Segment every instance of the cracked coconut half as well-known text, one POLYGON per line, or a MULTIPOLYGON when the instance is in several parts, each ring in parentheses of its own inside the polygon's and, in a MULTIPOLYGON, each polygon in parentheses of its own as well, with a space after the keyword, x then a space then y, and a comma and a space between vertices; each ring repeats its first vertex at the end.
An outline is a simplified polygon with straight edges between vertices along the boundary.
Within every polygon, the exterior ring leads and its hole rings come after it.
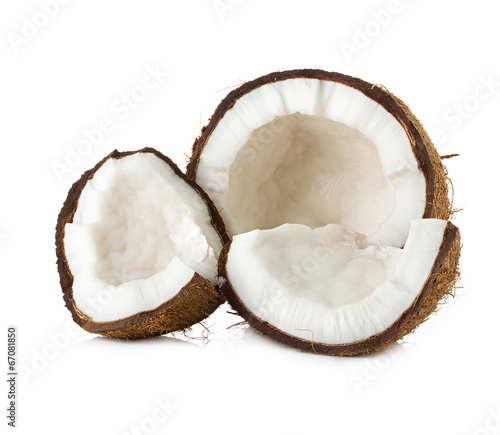
POLYGON ((216 264, 222 247, 228 240, 224 225, 212 202, 199 186, 182 174, 172 161, 154 149, 146 148, 136 152, 113 152, 80 178, 72 187, 59 216, 56 233, 56 244, 59 274, 66 304, 78 324, 87 331, 120 338, 136 338, 161 334, 184 329, 202 320, 214 311, 225 299, 216 286, 216 264))
POLYGON ((446 171, 436 150, 419 122, 404 104, 384 88, 345 75, 317 70, 296 70, 273 73, 242 85, 223 100, 195 143, 187 174, 205 190, 220 211, 232 240, 223 250, 218 264, 221 288, 231 305, 258 331, 276 340, 302 350, 326 354, 351 355, 383 348, 410 332, 433 312, 440 300, 452 292, 458 273, 460 242, 458 229, 447 220, 451 217, 446 171))

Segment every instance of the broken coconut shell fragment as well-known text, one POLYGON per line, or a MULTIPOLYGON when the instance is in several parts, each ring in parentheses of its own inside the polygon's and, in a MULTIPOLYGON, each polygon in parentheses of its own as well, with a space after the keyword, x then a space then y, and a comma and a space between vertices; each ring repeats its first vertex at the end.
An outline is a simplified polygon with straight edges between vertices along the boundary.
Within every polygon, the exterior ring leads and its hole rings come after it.
POLYGON ((449 294, 456 279, 460 242, 458 228, 449 222, 434 219, 414 220, 404 249, 369 244, 363 236, 334 224, 317 229, 295 224, 286 224, 272 230, 254 231, 237 236, 224 249, 218 262, 221 288, 231 306, 257 331, 277 341, 303 351, 332 355, 354 355, 381 349, 410 333, 432 313, 441 299, 449 294))
POLYGON ((453 289, 458 275, 458 261, 461 247, 458 228, 446 221, 452 217, 452 206, 448 196, 448 179, 445 167, 425 130, 406 105, 385 88, 342 74, 310 69, 276 72, 246 83, 231 92, 221 103, 195 143, 187 172, 210 196, 223 218, 232 242, 224 248, 219 261, 220 286, 231 305, 258 331, 276 340, 302 350, 326 354, 352 355, 382 348, 406 335, 427 318, 453 289))
POLYGON ((186 328, 206 318, 225 300, 215 284, 217 259, 222 247, 228 240, 224 225, 212 202, 199 186, 184 175, 171 160, 152 148, 145 148, 135 152, 113 152, 84 174, 71 188, 59 216, 56 231, 56 248, 58 269, 65 302, 76 323, 89 332, 120 338, 136 338, 162 334, 186 328))

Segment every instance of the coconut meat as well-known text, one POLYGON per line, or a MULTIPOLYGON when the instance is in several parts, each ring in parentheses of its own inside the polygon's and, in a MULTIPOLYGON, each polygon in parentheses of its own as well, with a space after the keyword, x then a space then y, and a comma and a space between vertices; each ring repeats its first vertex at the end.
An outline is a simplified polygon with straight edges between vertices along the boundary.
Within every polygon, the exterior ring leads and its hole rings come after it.
POLYGON ((379 333, 390 327, 415 300, 430 274, 444 236, 446 221, 434 219, 421 219, 411 221, 409 236, 403 249, 373 244, 361 234, 334 224, 315 229, 299 224, 285 224, 270 230, 257 230, 234 236, 226 263, 227 279, 248 311, 258 318, 295 337, 324 344, 344 344, 362 340, 379 333))
POLYGON ((418 167, 407 133, 401 124, 383 107, 359 91, 343 84, 324 80, 297 78, 266 84, 242 96, 222 117, 208 139, 199 161, 195 179, 210 196, 220 211, 231 236, 255 229, 270 229, 285 223, 297 223, 316 228, 335 223, 367 235, 370 241, 398 247, 403 245, 408 235, 410 221, 422 217, 425 206, 425 179, 418 167))
POLYGON ((137 153, 120 159, 108 159, 87 183, 81 194, 72 223, 66 224, 64 237, 65 255, 74 280, 73 287, 73 298, 78 308, 97 322, 113 321, 144 311, 154 309, 174 296, 191 280, 196 272, 214 283, 218 256, 222 247, 220 239, 214 228, 206 205, 196 191, 174 172, 170 166, 152 153, 137 153))

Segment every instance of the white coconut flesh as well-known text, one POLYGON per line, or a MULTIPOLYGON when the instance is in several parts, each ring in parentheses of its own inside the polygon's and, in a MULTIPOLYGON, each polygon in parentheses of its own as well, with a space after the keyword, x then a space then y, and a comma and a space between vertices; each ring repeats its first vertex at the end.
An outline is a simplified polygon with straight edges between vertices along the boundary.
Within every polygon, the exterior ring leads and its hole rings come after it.
POLYGON ((434 219, 421 219, 411 221, 409 236, 403 249, 372 244, 361 234, 334 224, 315 229, 299 224, 286 224, 270 230, 257 230, 234 236, 226 263, 227 278, 244 306, 256 317, 295 337, 324 344, 345 344, 365 339, 382 332, 392 325, 414 302, 430 274, 444 236, 446 221, 434 219))
POLYGON ((239 98, 220 120, 208 139, 199 160, 196 172, 196 180, 209 195, 220 211, 230 236, 256 229, 269 229, 285 223, 299 223, 315 228, 334 223, 367 235, 369 241, 400 247, 407 239, 411 220, 421 218, 425 209, 426 188, 424 176, 419 169, 405 129, 386 109, 356 89, 335 82, 315 79, 296 78, 265 84, 239 98))
POLYGON ((64 241, 66 258, 73 277, 73 297, 77 307, 96 322, 114 321, 145 311, 154 309, 174 296, 191 280, 196 272, 214 283, 218 256, 222 248, 220 238, 212 225, 207 206, 195 190, 176 174, 169 165, 151 153, 138 153, 119 159, 108 159, 88 182, 82 191, 72 223, 66 223, 64 241))

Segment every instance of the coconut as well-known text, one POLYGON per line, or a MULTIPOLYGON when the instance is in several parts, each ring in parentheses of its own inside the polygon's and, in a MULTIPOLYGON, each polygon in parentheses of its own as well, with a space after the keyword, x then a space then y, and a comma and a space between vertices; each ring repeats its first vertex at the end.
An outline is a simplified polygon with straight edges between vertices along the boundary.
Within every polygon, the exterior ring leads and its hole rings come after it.
POLYGON ((315 229, 300 224, 286 224, 271 230, 257 230, 236 236, 221 254, 219 270, 223 292, 234 309, 257 331, 280 342, 304 351, 336 355, 353 355, 383 348, 406 335, 427 318, 441 299, 449 293, 456 276, 460 241, 457 227, 449 222, 433 219, 413 220, 404 249, 368 243, 365 236, 334 224, 315 229))
POLYGON ((302 350, 331 354, 350 355, 382 348, 409 333, 435 310, 439 302, 452 293, 457 276, 460 241, 458 229, 448 221, 452 215, 452 206, 448 194, 449 181, 445 167, 425 130, 407 106, 385 88, 346 75, 318 70, 295 70, 273 73, 244 84, 230 93, 221 103, 195 143, 187 174, 207 192, 218 209, 233 240, 224 250, 218 263, 223 292, 236 311, 261 333, 302 350))
POLYGON ((84 174, 71 188, 59 215, 56 231, 56 247, 58 271, 66 305, 72 314, 74 321, 87 331, 118 338, 136 338, 162 334, 187 328, 208 316, 225 300, 216 284, 217 260, 223 246, 228 240, 224 224, 213 203, 200 187, 181 172, 171 160, 151 147, 133 152, 113 152, 84 174))

